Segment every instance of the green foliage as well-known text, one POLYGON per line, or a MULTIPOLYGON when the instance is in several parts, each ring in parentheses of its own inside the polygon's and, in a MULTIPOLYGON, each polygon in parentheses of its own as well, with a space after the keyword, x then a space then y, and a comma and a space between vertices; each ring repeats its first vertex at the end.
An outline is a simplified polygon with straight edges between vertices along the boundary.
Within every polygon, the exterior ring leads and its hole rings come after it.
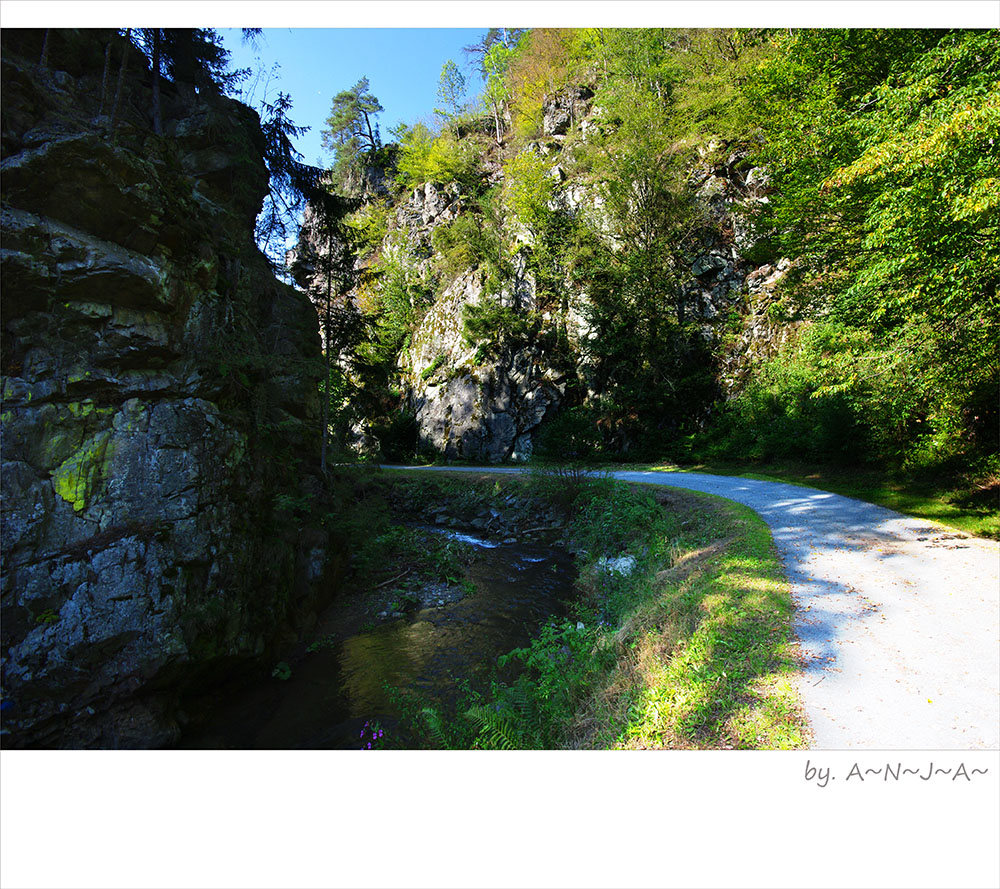
POLYGON ((502 349, 515 349, 531 342, 540 329, 540 320, 535 313, 520 312, 509 306, 504 306, 491 300, 478 305, 467 304, 462 307, 463 325, 463 337, 470 346, 482 345, 490 353, 495 353, 502 349))
POLYGON ((435 113, 448 120, 453 120, 460 112, 462 105, 462 100, 466 91, 466 81, 459 68, 452 60, 448 60, 444 65, 440 74, 437 94, 439 99, 445 107, 441 109, 435 109, 435 113))
POLYGON ((582 407, 575 407, 562 410, 555 417, 544 424, 534 438, 533 456, 547 463, 587 463, 597 459, 603 448, 603 436, 597 424, 598 419, 592 408, 582 407))
MULTIPOLYGON (((533 748, 540 747, 537 737, 530 737, 528 743, 522 743, 526 732, 522 726, 500 712, 500 704, 488 705, 477 704, 470 707, 466 712, 466 716, 473 724, 476 738, 475 745, 482 749, 512 750, 524 747, 533 748)), ((520 686, 516 691, 521 691, 523 700, 523 691, 520 686)), ((516 692, 512 690, 512 695, 516 692)))
POLYGON ((635 490, 615 481, 606 478, 592 488, 575 524, 574 543, 596 560, 603 556, 615 557, 628 552, 641 556, 654 546, 654 540, 661 532, 661 512, 649 490, 635 490))
POLYGON ((470 138, 460 139, 449 129, 437 134, 421 122, 411 127, 402 124, 392 132, 398 142, 398 152, 396 162, 396 181, 405 188, 412 189, 429 182, 441 185, 459 181, 465 188, 475 189, 479 184, 480 148, 475 140, 470 138))
POLYGON ((576 619, 549 622, 531 643, 500 658, 498 675, 486 693, 469 695, 465 716, 474 733, 473 747, 497 749, 528 749, 587 746, 620 746, 641 737, 642 746, 791 747, 801 744, 803 731, 787 676, 795 666, 788 647, 791 603, 766 527, 745 508, 686 493, 668 510, 660 509, 649 492, 599 478, 584 494, 572 526, 576 545, 590 545, 581 570, 581 585, 587 596, 576 619), (634 570, 619 574, 601 568, 598 553, 635 553, 634 570), (699 561, 696 550, 726 537, 728 546, 699 561), (676 578, 668 571, 683 555, 692 561, 676 578))
POLYGON ((363 295, 362 308, 374 324, 374 336, 368 346, 371 355, 376 361, 393 364, 403 344, 433 301, 433 292, 425 281, 399 253, 384 251, 378 261, 373 264, 363 295))
POLYGON ((294 147, 292 140, 308 132, 308 127, 296 126, 290 116, 292 101, 289 95, 280 91, 273 102, 263 102, 261 108, 261 131, 265 141, 264 159, 267 166, 270 180, 270 188, 255 226, 256 241, 275 266, 280 267, 284 265, 287 235, 295 228, 298 215, 304 206, 304 194, 298 179, 302 169, 302 155, 294 147))
POLYGON ((470 545, 425 530, 390 524, 383 530, 371 529, 364 538, 355 541, 356 550, 354 568, 358 576, 366 578, 375 585, 395 577, 403 571, 407 571, 413 579, 421 579, 426 582, 438 582, 459 583, 464 573, 463 566, 469 558, 470 545))
POLYGON ((523 150, 514 156, 504 167, 504 177, 503 196, 505 206, 516 220, 531 231, 536 232, 544 227, 550 215, 549 203, 552 198, 554 190, 554 181, 551 174, 551 168, 544 158, 529 150, 523 150))
POLYGON ((358 252, 362 255, 375 253, 379 250, 388 232, 389 219, 392 209, 387 200, 375 198, 366 202, 345 219, 345 225, 352 233, 358 252))
POLYGON ((704 140, 720 136, 741 138, 745 125, 745 112, 741 105, 742 85, 752 73, 772 52, 772 44, 765 29, 707 28, 703 29, 682 29, 676 36, 674 58, 684 73, 679 81, 674 84, 675 112, 686 138, 704 140))
MULTIPOLYGON (((818 460, 872 460, 914 466, 993 453, 1000 447, 995 344, 1000 338, 1000 181, 994 168, 1000 128, 1000 49, 992 32, 849 29, 649 29, 539 29, 514 35, 496 29, 472 49, 482 62, 485 106, 492 117, 504 182, 466 205, 455 222, 433 228, 435 285, 478 269, 487 296, 506 295, 523 267, 534 283, 536 316, 491 301, 465 310, 464 332, 479 361, 531 342, 558 368, 586 367, 593 438, 604 452, 640 460, 678 451, 691 436, 714 452, 780 456, 796 448, 818 460), (715 342, 705 337, 703 319, 688 317, 681 295, 691 282, 691 257, 730 233, 695 200, 690 171, 724 165, 737 177, 748 165, 768 167, 773 191, 751 220, 758 240, 747 261, 794 260, 767 318, 777 325, 793 319, 815 322, 810 333, 758 373, 736 403, 724 408, 716 381, 720 362, 740 331, 731 324, 715 342), (595 94, 586 136, 572 128, 557 158, 529 144, 540 126, 543 96, 583 83, 595 94), (559 210, 555 162, 599 205, 571 214, 559 210), (567 333, 570 296, 579 293, 588 335, 571 341, 567 333)), ((398 181, 410 188, 427 181, 461 183, 464 196, 483 190, 482 139, 462 131, 455 116, 442 134, 421 125, 399 129, 398 181)), ((368 355, 386 374, 418 317, 430 284, 377 268, 384 278, 378 298, 379 335, 368 355)))
POLYGON ((307 653, 312 653, 324 651, 336 650, 340 644, 338 637, 334 634, 330 634, 308 645, 306 649, 307 653))
POLYGON ((438 355, 427 368, 422 371, 420 375, 421 380, 425 381, 431 378, 436 372, 447 360, 447 356, 443 355, 438 355))
POLYGON ((590 299, 583 312, 592 332, 580 347, 594 371, 590 385, 598 393, 591 405, 609 451, 641 459, 643 444, 655 436, 669 438, 696 427, 699 417, 716 397, 711 350, 694 321, 682 320, 673 303, 677 296, 667 291, 666 275, 659 275, 644 262, 642 251, 612 251, 598 244, 578 259, 574 277, 589 284, 590 299))
POLYGON ((840 393, 847 398, 852 415, 868 426, 876 456, 926 461, 969 446, 982 452, 997 449, 995 344, 1000 336, 1000 245, 1000 196, 993 159, 1000 130, 1000 47, 991 33, 973 32, 840 30, 799 32, 777 41, 777 51, 744 86, 747 112, 766 137, 760 156, 772 166, 776 191, 760 224, 771 227, 775 247, 800 263, 788 291, 808 315, 825 315, 855 330, 851 358, 819 397, 840 393), (888 384, 863 387, 868 362, 888 384), (886 392, 910 406, 888 408, 886 392), (909 382, 893 381, 905 369, 909 382))
POLYGON ((337 94, 332 101, 331 111, 322 134, 323 147, 335 153, 335 167, 341 184, 345 186, 351 175, 357 173, 364 162, 372 160, 382 145, 376 116, 384 110, 376 97, 370 92, 368 77, 362 77, 354 86, 337 94))
POLYGON ((483 93, 483 102, 493 115, 496 141, 500 144, 502 136, 504 114, 510 100, 510 91, 505 80, 514 50, 503 43, 495 43, 484 51, 482 65, 485 82, 483 93))
POLYGON ((372 424, 372 433, 379 442, 381 459, 396 462, 412 462, 419 454, 418 433, 415 414, 406 407, 397 407, 383 416, 377 417, 372 424))
POLYGON ((870 462, 894 465, 942 462, 955 455, 962 424, 962 414, 943 409, 944 395, 923 369, 933 360, 933 332, 914 326, 890 338, 879 338, 862 329, 829 322, 811 325, 774 358, 759 367, 742 393, 731 403, 718 426, 707 437, 706 454, 767 459, 791 457, 846 463, 870 462))
POLYGON ((432 244, 439 258, 439 266, 446 277, 453 278, 460 274, 480 267, 489 263, 496 255, 496 235, 485 227, 482 214, 470 212, 459 215, 452 223, 434 227, 431 238, 432 244))
MULTIPOLYGON (((167 75, 174 81, 217 92, 223 89, 230 89, 246 77, 248 72, 244 70, 232 71, 228 69, 230 54, 224 47, 220 35, 212 28, 169 28, 160 30, 156 36, 159 42, 159 61, 167 75)), ((147 32, 147 36, 152 39, 153 35, 147 32)))
POLYGON ((549 749, 559 746, 566 724, 570 722, 580 700, 605 665, 604 660, 594 648, 595 632, 579 625, 575 620, 548 623, 527 647, 516 649, 498 659, 499 668, 515 667, 520 673, 512 682, 495 681, 491 689, 490 703, 475 706, 467 712, 478 728, 477 746, 501 749, 549 749))

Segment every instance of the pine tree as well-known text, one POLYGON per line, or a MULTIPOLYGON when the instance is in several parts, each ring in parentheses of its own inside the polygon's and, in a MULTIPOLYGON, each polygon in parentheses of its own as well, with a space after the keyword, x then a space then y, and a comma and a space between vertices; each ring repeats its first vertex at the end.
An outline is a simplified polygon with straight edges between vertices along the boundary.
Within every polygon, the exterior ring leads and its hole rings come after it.
POLYGON ((364 159, 372 159, 382 145, 376 116, 385 109, 370 91, 368 77, 362 77, 354 86, 337 94, 333 99, 331 113, 326 122, 327 127, 322 134, 322 145, 336 154, 335 168, 341 182, 346 182, 356 172, 364 159))

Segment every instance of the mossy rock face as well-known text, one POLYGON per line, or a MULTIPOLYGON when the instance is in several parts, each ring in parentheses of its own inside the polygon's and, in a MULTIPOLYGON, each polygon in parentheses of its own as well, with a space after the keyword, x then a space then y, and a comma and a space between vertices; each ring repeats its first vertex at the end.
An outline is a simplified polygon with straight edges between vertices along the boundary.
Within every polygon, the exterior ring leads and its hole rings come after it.
POLYGON ((111 438, 110 432, 104 431, 85 441, 81 447, 71 455, 52 472, 53 489, 58 496, 71 505, 76 513, 81 513, 94 495, 107 481, 110 465, 109 443, 111 438))
POLYGON ((178 700, 207 683, 270 653, 283 626, 294 625, 324 595, 322 570, 306 569, 325 558, 326 532, 302 530, 302 519, 274 510, 278 497, 305 504, 320 496, 318 380, 322 367, 315 313, 304 296, 278 281, 253 242, 253 223, 268 183, 259 124, 253 111, 222 97, 185 95, 162 83, 165 137, 155 137, 141 110, 151 108, 148 78, 126 76, 127 107, 112 139, 97 115, 106 38, 119 58, 122 38, 95 31, 53 32, 62 59, 73 61, 70 73, 38 68, 32 33, 5 31, 1 38, 4 80, 2 318, 3 572, 0 600, 5 746, 156 746, 176 740, 178 700))

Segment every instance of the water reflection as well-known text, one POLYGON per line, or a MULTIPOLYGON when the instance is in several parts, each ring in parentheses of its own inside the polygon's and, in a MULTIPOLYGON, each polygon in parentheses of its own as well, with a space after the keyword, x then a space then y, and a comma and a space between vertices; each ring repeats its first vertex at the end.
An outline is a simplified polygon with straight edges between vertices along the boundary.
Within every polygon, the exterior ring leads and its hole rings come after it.
MULTIPOLYGON (((395 744, 409 746, 405 725, 399 723, 398 699, 386 687, 418 692, 422 700, 447 712, 460 699, 462 682, 486 682, 499 655, 526 644, 550 615, 563 615, 573 584, 572 558, 561 549, 529 545, 493 545, 482 548, 468 575, 477 593, 450 605, 427 609, 344 639, 340 643, 308 655, 295 665, 290 679, 284 682, 272 680, 246 693, 217 714, 211 727, 182 745, 190 747, 287 748, 319 749, 364 747, 365 724, 378 721, 395 744)), ((342 609, 335 604, 320 623, 317 639, 341 635, 342 609)))

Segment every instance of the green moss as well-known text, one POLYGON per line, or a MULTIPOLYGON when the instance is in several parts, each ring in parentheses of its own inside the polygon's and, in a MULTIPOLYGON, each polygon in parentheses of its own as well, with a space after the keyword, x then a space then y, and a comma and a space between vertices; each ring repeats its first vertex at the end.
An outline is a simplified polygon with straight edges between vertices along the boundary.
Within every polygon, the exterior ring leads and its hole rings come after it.
POLYGON ((73 417, 78 419, 108 415, 114 412, 114 408, 109 407, 105 408, 98 408, 92 400, 85 400, 83 401, 66 403, 66 408, 73 417))
POLYGON ((439 354, 428 367, 423 370, 420 375, 421 380, 426 381, 431 378, 438 369, 446 362, 447 358, 444 354, 439 354))
POLYGON ((113 453, 110 431, 104 431, 85 442, 77 451, 52 472, 53 489, 62 498, 73 506, 75 512, 80 513, 85 509, 87 502, 107 477, 113 453))

